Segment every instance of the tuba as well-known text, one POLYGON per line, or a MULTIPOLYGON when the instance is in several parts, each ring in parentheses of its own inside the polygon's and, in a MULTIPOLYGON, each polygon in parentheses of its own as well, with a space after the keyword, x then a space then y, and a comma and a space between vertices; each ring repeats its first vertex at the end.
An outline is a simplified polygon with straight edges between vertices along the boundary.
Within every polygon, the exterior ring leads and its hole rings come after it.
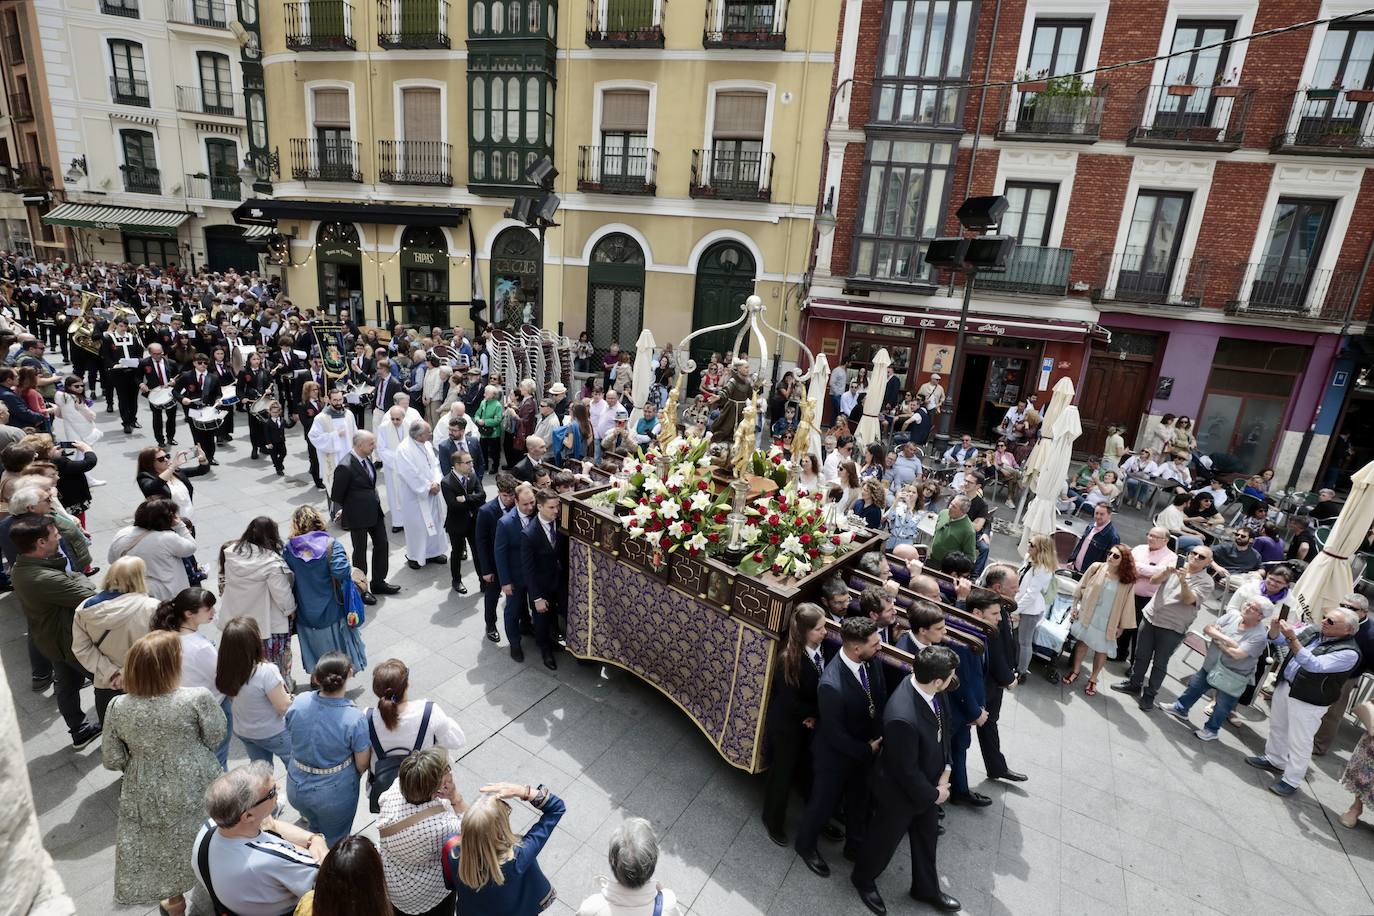
POLYGON ((100 299, 93 294, 82 291, 80 313, 72 319, 67 328, 67 332, 72 343, 81 348, 93 354, 100 354, 100 343, 93 337, 94 324, 91 314, 92 309, 100 304, 100 299))

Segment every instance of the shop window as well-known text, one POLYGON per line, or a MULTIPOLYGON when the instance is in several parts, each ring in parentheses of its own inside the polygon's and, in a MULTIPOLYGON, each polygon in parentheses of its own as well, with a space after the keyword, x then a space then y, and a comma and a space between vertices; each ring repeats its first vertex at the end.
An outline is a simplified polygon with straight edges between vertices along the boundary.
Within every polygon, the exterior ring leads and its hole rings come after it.
POLYGON ((1235 455, 1243 467, 1256 470, 1270 463, 1293 392, 1310 355, 1308 347, 1222 337, 1218 342, 1202 410, 1195 425, 1199 451, 1208 454, 1221 452, 1235 455))
POLYGON ((874 97, 873 119, 879 124, 959 127, 964 91, 962 87, 972 49, 970 28, 975 8, 975 0, 894 0, 888 4, 874 97))
POLYGON ((180 259, 176 239, 152 237, 130 236, 125 235, 124 239, 126 255, 126 259, 129 263, 137 265, 149 265, 169 267, 179 265, 180 259))
POLYGON ((926 280, 930 273, 924 259, 926 243, 937 235, 941 227, 948 190, 953 149, 953 143, 906 140, 871 140, 868 146, 865 168, 864 187, 853 257, 853 277, 880 281, 913 282, 926 280))

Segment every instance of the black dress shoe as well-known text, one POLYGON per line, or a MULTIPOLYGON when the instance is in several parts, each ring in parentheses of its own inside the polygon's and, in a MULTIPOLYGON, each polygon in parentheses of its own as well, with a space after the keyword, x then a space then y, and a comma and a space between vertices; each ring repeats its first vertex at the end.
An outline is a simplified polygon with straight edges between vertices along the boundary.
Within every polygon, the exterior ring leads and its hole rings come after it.
POLYGON ((135 420, 131 423, 134 428, 142 428, 141 424, 139 421, 135 420))
POLYGON ((780 847, 787 847, 790 842, 784 830, 775 828, 769 825, 765 824, 767 834, 770 840, 780 847))
POLYGON ((256 448, 252 450, 250 457, 251 460, 255 460, 259 459, 259 452, 256 448))
POLYGON ((494 628, 490 628, 486 630, 486 638, 493 643, 499 643, 500 639, 499 632, 494 628))
POLYGON ((426 561, 426 564, 431 565, 443 565, 447 563, 447 558, 444 554, 436 557, 430 558, 426 561))
POLYGON ((839 825, 832 821, 828 821, 822 828, 821 832, 822 836, 828 840, 835 841, 840 841, 844 839, 845 834, 843 828, 839 825))
POLYGON ((955 912, 961 909, 961 905, 957 899, 949 895, 942 892, 933 897, 918 896, 913 890, 910 895, 913 899, 927 904, 939 910, 950 912, 955 912))
POLYGON ((371 606, 375 606, 377 603, 377 597, 370 591, 364 591, 362 594, 361 599, 364 605, 371 606))
POLYGON ((523 663, 525 659, 523 651, 519 646, 513 645, 510 648, 510 657, 515 661, 519 663, 523 663))
POLYGON ((937 824, 937 836, 941 836, 945 834, 945 827, 941 824, 937 824))
POLYGON ((1027 775, 1009 770, 1009 769, 1001 773, 995 774, 989 774, 989 778, 1015 782, 1024 782, 1028 779, 1027 775))
POLYGON ((407 560, 406 563, 408 568, 413 570, 417 570, 421 569, 421 565, 419 562, 412 560, 407 560))
POLYGON ((113 404, 107 404, 106 411, 104 411, 108 414, 112 414, 115 412, 115 408, 113 404))
POLYGON ((387 582, 384 581, 380 582, 376 582, 372 584, 372 592, 379 595, 387 595, 398 594, 401 590, 401 588, 387 582))
POLYGON ((397 533, 403 530, 403 526, 392 526, 391 531, 393 533, 397 533))
POLYGON ((314 488, 322 490, 325 489, 324 483, 318 479, 313 482, 314 488))
POLYGON ((821 877, 829 877, 831 872, 828 864, 818 851, 814 850, 808 853, 798 853, 805 865, 815 874, 821 877))
POLYGON ((858 889, 858 893, 861 900, 870 912, 878 916, 886 916, 886 909, 885 904, 878 891, 874 888, 869 890, 858 889))
POLYGON ((132 427, 126 425, 122 427, 123 434, 127 435, 132 435, 133 431, 132 427))
POLYGON ((219 462, 216 459, 212 458, 207 462, 211 466, 219 466, 219 462))
POLYGON ((986 807, 992 805, 992 799, 985 795, 975 792, 970 792, 967 794, 951 794, 949 798, 949 802, 956 805, 963 805, 979 807, 986 807))
POLYGON ((174 446, 178 444, 174 438, 169 437, 166 444, 174 446))
POLYGON ((461 595, 469 594, 464 582, 460 581, 453 585, 454 590, 461 595))
POLYGON ((1109 685, 1111 690, 1118 692, 1134 695, 1140 695, 1142 688, 1134 686, 1128 681, 1118 681, 1109 685))
POLYGON ((557 670, 557 665, 556 660, 552 652, 548 651, 545 651, 542 656, 544 666, 549 670, 557 670))

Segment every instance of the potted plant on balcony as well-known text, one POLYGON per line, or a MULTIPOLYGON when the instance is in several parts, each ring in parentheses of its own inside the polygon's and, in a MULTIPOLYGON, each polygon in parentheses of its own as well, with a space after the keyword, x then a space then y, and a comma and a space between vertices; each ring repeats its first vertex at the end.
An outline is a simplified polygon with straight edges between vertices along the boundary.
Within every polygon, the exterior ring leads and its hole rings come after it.
POLYGON ((1186 80, 1180 76, 1179 81, 1167 87, 1167 94, 1171 96, 1186 97, 1190 97, 1194 95, 1198 88, 1192 80, 1186 80))
POLYGON ((1027 71, 1019 71, 1016 78, 1016 89, 1022 93, 1044 93, 1048 87, 1047 70, 1041 69, 1032 77, 1028 75, 1027 71))
POLYGON ((1218 79, 1212 90, 1213 98, 1234 98, 1238 96, 1240 91, 1238 84, 1238 70, 1233 68, 1230 75, 1223 77, 1218 73, 1218 79))
POLYGON ((1374 89, 1356 87, 1345 89, 1343 93, 1347 101, 1354 103, 1367 103, 1374 102, 1374 89))
POLYGON ((1032 123, 1045 132, 1079 135, 1089 133, 1091 104, 1083 101, 1097 96, 1097 90, 1093 85, 1085 83, 1081 77, 1076 75, 1052 78, 1047 81, 1046 89, 1027 102, 1031 107, 1032 123))
POLYGON ((1325 88, 1311 87, 1305 88, 1305 94, 1309 100, 1332 100, 1338 97, 1341 91, 1341 87, 1339 83, 1333 81, 1332 85, 1325 88))

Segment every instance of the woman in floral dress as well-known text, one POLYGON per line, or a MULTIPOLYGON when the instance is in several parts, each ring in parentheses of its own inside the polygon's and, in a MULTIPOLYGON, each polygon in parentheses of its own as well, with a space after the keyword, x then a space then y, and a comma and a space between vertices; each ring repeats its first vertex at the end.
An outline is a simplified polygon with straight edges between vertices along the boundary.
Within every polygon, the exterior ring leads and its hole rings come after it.
POLYGON ((1355 795, 1350 809, 1339 818, 1341 825, 1351 829, 1356 827, 1366 804, 1374 806, 1374 734, 1367 733, 1359 741, 1343 774, 1342 785, 1355 795))

